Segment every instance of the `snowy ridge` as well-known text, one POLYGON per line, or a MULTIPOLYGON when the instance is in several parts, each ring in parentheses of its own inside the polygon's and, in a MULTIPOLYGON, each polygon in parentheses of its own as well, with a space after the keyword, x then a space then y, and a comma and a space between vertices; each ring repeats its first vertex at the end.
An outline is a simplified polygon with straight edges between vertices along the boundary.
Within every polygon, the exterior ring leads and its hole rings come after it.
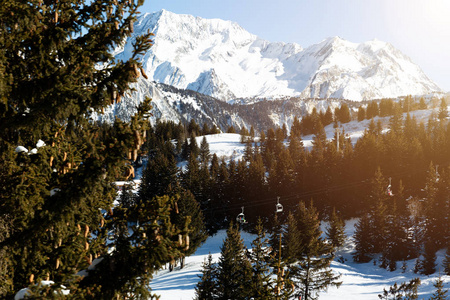
POLYGON ((132 43, 135 37, 149 31, 154 33, 155 44, 141 59, 150 81, 168 84, 183 89, 190 89, 226 101, 238 98, 279 98, 283 96, 300 96, 306 98, 335 98, 359 101, 408 95, 419 95, 442 91, 439 87, 426 76, 421 69, 406 56, 389 44, 381 41, 375 40, 359 44, 349 42, 338 37, 328 38, 319 43, 303 49, 300 45, 291 43, 272 43, 262 39, 246 31, 236 23, 217 19, 205 19, 188 15, 179 15, 163 10, 158 12, 142 14, 136 23, 134 36, 115 49, 117 59, 126 59, 131 56, 132 43))
POLYGON ((242 127, 249 129, 252 125, 258 132, 262 130, 266 131, 270 128, 281 127, 286 124, 289 129, 295 117, 300 117, 316 108, 318 112, 325 112, 329 106, 334 110, 342 102, 335 99, 320 100, 292 98, 270 101, 254 101, 254 103, 226 103, 215 98, 189 90, 178 89, 165 84, 148 81, 140 77, 138 82, 132 86, 135 90, 129 94, 125 94, 121 102, 110 106, 100 115, 93 113, 93 119, 109 123, 113 123, 116 117, 128 122, 132 115, 137 112, 137 107, 141 101, 147 97, 152 99, 152 107, 150 121, 153 125, 158 121, 171 121, 184 124, 189 123, 192 118, 199 124, 207 123, 209 127, 215 126, 224 132, 232 125, 239 132, 242 127))

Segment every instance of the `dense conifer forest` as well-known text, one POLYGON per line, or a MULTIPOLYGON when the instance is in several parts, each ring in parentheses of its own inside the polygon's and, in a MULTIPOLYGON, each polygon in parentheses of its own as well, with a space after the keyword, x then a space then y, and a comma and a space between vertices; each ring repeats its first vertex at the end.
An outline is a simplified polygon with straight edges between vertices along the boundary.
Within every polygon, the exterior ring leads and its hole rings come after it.
MULTIPOLYGON (((208 236, 228 228, 218 265, 206 261, 196 291, 198 299, 288 299, 293 296, 316 300, 319 291, 342 284, 329 267, 335 252, 345 241, 343 218, 359 217, 356 227, 354 261, 365 262, 379 255, 379 267, 394 270, 398 261, 416 258, 416 272, 431 275, 438 267, 450 276, 450 249, 441 267, 436 265, 436 251, 449 246, 450 127, 445 99, 441 100, 439 111, 431 116, 426 124, 418 122, 407 112, 428 107, 423 98, 416 102, 409 96, 399 102, 388 99, 370 102, 355 111, 346 103, 337 108, 298 116, 290 127, 264 129, 224 127, 229 123, 198 125, 193 118, 188 123, 160 122, 150 127, 151 101, 146 99, 128 123, 117 119, 111 124, 99 124, 93 117, 109 105, 117 103, 139 76, 146 76, 138 59, 152 46, 151 33, 137 38, 129 61, 115 61, 110 50, 133 32, 133 23, 143 1, 43 1, 6 1, 0 10, 0 298, 11 298, 24 287, 31 298, 116 299, 151 299, 151 279, 155 271, 167 266, 172 271, 175 266, 184 267, 186 257, 194 253, 208 236), (222 132, 239 132, 246 148, 244 158, 226 160, 211 154, 205 138, 199 144, 195 137, 222 132), (339 125, 353 120, 372 120, 362 136, 354 145, 339 125), (139 187, 134 187, 131 180, 146 155, 147 161, 139 187), (240 229, 257 235, 250 250, 243 246, 240 229), (335 123, 335 138, 328 141, 323 128, 335 123), (312 146, 305 149, 301 138, 309 133, 314 135, 312 146), (389 117, 388 131, 375 121, 376 116, 389 117), (321 220, 329 220, 325 239, 320 230, 321 220), (114 182, 119 180, 130 181, 119 191, 114 182)), ((391 289, 396 295, 414 289, 418 283, 413 282, 391 289)), ((436 282, 436 298, 446 294, 441 283, 436 282)), ((261 103, 268 111, 274 103, 261 103)), ((268 128, 270 119, 264 119, 263 125, 268 128)), ((249 105, 248 115, 255 118, 249 105)))
MULTIPOLYGON (((449 252, 442 266, 436 266, 436 251, 447 247, 449 238, 448 223, 449 206, 448 189, 450 177, 449 163, 450 129, 447 118, 446 103, 443 98, 438 113, 432 113, 426 124, 420 123, 410 116, 411 107, 418 109, 423 101, 416 103, 408 96, 402 103, 389 100, 372 103, 358 111, 358 119, 367 119, 367 110, 372 120, 361 138, 354 145, 338 125, 334 139, 327 141, 322 121, 336 124, 350 120, 346 112, 340 118, 338 110, 328 116, 314 112, 300 121, 296 119, 289 131, 285 128, 270 129, 256 137, 253 129, 241 128, 241 141, 246 147, 243 159, 226 161, 215 156, 211 157, 205 138, 199 147, 194 136, 214 133, 205 125, 201 128, 192 121, 187 127, 173 123, 158 123, 150 133, 148 149, 153 149, 152 157, 162 155, 181 161, 187 161, 186 166, 173 179, 192 192, 199 203, 205 217, 207 229, 211 235, 219 229, 225 228, 245 206, 246 222, 240 222, 241 229, 257 233, 262 229, 254 226, 259 218, 271 237, 272 256, 264 256, 276 262, 277 236, 282 233, 282 259, 287 269, 294 265, 299 269, 308 258, 301 255, 301 241, 308 235, 300 230, 314 230, 311 224, 297 224, 308 219, 300 211, 317 212, 316 220, 330 220, 330 226, 327 231, 327 243, 331 243, 330 257, 333 247, 340 247, 344 240, 342 218, 359 217, 356 227, 354 261, 367 262, 377 255, 381 258, 376 262, 380 267, 395 271, 398 262, 416 258, 416 272, 423 274, 433 274, 437 268, 448 270, 449 252), (302 141, 303 132, 312 132, 314 136, 312 147, 305 150, 302 141), (387 129, 374 121, 375 116, 389 117, 387 129), (284 213, 274 213, 278 197, 284 206, 284 213), (156 140, 163 130, 167 140, 156 140)), ((294 285, 292 293, 305 296, 304 283, 296 286, 294 279, 298 271, 290 270, 290 279, 294 285)), ((206 265, 204 273, 211 278, 211 265, 206 265)), ((323 259, 328 255, 315 253, 316 257, 323 259)), ((328 273, 330 284, 338 284, 328 273)), ((198 291, 199 295, 204 292, 201 284, 198 291)), ((235 128, 228 128, 228 132, 236 132, 235 128)), ((219 275, 214 280, 222 284, 219 275)), ((344 105, 339 111, 349 110, 344 105)), ((308 249, 312 251, 312 245, 308 244, 308 249)))

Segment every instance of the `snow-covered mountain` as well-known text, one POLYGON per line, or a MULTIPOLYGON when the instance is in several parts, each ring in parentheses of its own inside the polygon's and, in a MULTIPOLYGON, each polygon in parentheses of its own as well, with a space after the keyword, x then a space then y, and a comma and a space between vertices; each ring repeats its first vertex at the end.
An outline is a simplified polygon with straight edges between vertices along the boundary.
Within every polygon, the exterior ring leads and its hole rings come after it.
MULTIPOLYGON (((334 110, 343 100, 324 99, 320 100, 310 99, 292 98, 269 101, 256 101, 252 103, 238 103, 230 104, 207 95, 185 89, 179 89, 169 85, 149 81, 140 77, 131 94, 124 96, 121 102, 110 106, 100 115, 93 114, 94 119, 112 123, 116 117, 126 121, 130 120, 131 116, 135 113, 140 102, 147 97, 151 98, 153 107, 150 120, 153 125, 158 121, 173 121, 177 123, 188 124, 192 118, 199 124, 206 124, 210 127, 215 126, 224 132, 232 125, 237 131, 244 127, 248 129, 252 126, 259 132, 263 130, 266 131, 270 128, 281 127, 285 124, 290 128, 295 117, 300 117, 310 112, 315 108, 323 113, 329 106, 334 110)), ((351 107, 353 103, 346 101, 351 107)))
POLYGON ((130 56, 134 37, 148 31, 155 33, 154 46, 141 58, 149 80, 167 84, 182 89, 189 89, 227 101, 239 98, 278 98, 284 96, 299 96, 305 98, 338 98, 358 101, 407 95, 420 95, 440 91, 439 87, 426 76, 421 69, 406 56, 386 42, 375 40, 359 44, 349 42, 338 37, 328 38, 319 43, 303 49, 300 45, 287 43, 271 43, 248 32, 234 22, 217 19, 205 19, 188 15, 179 15, 163 10, 155 13, 147 13, 140 16, 134 27, 134 35, 114 50, 118 59, 126 59, 130 56))

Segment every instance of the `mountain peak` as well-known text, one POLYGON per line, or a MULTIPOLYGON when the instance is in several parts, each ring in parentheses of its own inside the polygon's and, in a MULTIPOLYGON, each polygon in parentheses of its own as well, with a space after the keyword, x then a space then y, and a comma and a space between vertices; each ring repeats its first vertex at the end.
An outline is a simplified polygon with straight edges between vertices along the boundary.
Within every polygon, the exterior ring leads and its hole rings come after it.
MULTIPOLYGON (((360 44, 350 42, 338 36, 330 37, 316 44, 303 49, 299 44, 271 43, 248 32, 236 23, 217 19, 206 19, 189 15, 179 15, 163 9, 157 12, 140 16, 135 25, 135 36, 151 30, 154 34, 155 45, 141 59, 149 79, 184 89, 191 88, 226 101, 232 100, 232 95, 237 98, 278 98, 284 96, 293 96, 331 98, 345 98, 351 100, 365 100, 406 95, 426 94, 440 90, 411 60, 390 44, 376 39, 360 44)), ((129 39, 122 50, 116 50, 117 55, 126 58, 131 52, 133 39, 129 39)))

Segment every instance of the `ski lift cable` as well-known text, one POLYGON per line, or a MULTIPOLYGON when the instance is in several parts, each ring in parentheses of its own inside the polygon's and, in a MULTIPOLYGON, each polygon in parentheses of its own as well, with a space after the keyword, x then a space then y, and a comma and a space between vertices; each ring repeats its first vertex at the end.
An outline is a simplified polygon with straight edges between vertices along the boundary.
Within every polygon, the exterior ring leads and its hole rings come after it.
MULTIPOLYGON (((314 189, 316 190, 311 190, 300 193, 291 194, 283 197, 284 201, 295 200, 299 200, 309 198, 316 195, 321 195, 319 194, 334 192, 351 188, 354 188, 368 184, 371 182, 371 177, 363 180, 355 181, 329 187, 314 189)), ((273 203, 273 198, 268 198, 262 199, 258 201, 253 201, 250 203, 246 203, 246 207, 255 207, 267 204, 273 203)), ((393 177, 400 177, 404 175, 413 175, 429 171, 426 169, 424 170, 417 170, 413 172, 409 171, 399 172, 391 175, 393 177)), ((242 203, 238 203, 240 204, 229 205, 225 208, 221 209, 214 209, 215 212, 222 212, 234 210, 241 207, 242 203)), ((213 209, 205 209, 201 211, 209 211, 213 209)))

